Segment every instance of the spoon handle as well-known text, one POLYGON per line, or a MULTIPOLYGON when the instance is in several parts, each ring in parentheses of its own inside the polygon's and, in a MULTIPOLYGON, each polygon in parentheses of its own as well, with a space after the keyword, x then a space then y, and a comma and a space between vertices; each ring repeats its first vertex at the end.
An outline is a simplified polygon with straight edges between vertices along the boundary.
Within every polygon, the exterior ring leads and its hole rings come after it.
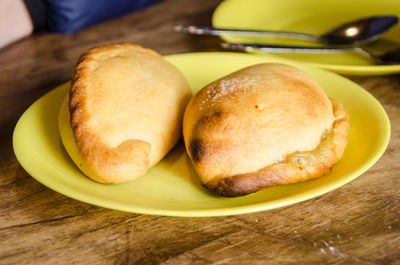
MULTIPOLYGON (((361 48, 355 47, 317 47, 295 46, 277 45, 257 44, 235 43, 227 43, 223 42, 225 43, 221 43, 221 47, 227 49, 245 51, 249 52, 256 51, 268 52, 279 53, 340 53, 350 51, 357 51, 361 48)), ((370 54, 365 54, 368 56, 370 54)))
POLYGON ((270 31, 250 30, 230 29, 220 28, 216 28, 208 26, 196 25, 184 25, 180 24, 173 27, 176 32, 182 32, 191 34, 202 35, 212 35, 216 36, 225 35, 230 35, 253 36, 275 36, 293 38, 314 41, 318 42, 322 39, 318 36, 313 35, 304 33, 291 32, 281 31, 270 31))

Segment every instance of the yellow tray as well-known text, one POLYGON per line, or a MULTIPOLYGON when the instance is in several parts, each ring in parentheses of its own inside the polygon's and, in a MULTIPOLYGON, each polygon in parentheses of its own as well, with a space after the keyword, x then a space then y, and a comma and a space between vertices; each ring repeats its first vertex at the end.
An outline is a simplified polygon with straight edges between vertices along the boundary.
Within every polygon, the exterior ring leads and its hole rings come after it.
POLYGON ((80 172, 67 155, 61 143, 57 125, 57 116, 60 105, 69 87, 68 83, 53 90, 35 102, 21 117, 15 129, 13 139, 14 150, 17 158, 25 170, 40 182, 52 189, 72 198, 103 207, 136 213, 181 216, 216 216, 240 214, 271 209, 306 200, 328 192, 356 178, 374 164, 383 153, 389 141, 390 125, 388 118, 383 108, 376 99, 356 84, 336 74, 319 69, 308 67, 273 56, 262 56, 234 53, 195 53, 167 56, 166 59, 178 67, 187 78, 194 92, 213 80, 246 66, 264 62, 275 62, 286 63, 299 67, 311 75, 323 88, 329 96, 343 103, 351 117, 349 140, 343 159, 336 165, 330 174, 315 180, 286 186, 272 187, 247 196, 235 198, 226 198, 218 196, 206 190, 201 186, 189 159, 181 142, 158 164, 144 176, 130 183, 107 185, 95 183, 80 172))

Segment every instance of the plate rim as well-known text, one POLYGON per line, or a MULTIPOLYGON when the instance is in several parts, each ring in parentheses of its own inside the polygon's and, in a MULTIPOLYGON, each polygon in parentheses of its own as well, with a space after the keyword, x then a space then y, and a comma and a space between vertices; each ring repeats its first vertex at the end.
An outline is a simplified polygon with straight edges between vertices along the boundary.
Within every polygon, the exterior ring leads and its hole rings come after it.
MULTIPOLYGON (((13 132, 12 142, 15 155, 22 168, 30 175, 39 182, 51 189, 68 197, 90 204, 110 209, 120 210, 126 212, 153 215, 188 217, 209 217, 237 215, 274 209, 290 205, 323 195, 338 188, 360 176, 376 163, 384 153, 390 140, 391 127, 389 118, 384 108, 374 96, 354 82, 344 77, 328 71, 310 66, 297 61, 293 61, 283 58, 268 55, 267 57, 281 61, 287 61, 294 64, 320 71, 330 75, 335 75, 335 78, 343 79, 358 86, 362 92, 375 102, 383 119, 382 123, 387 126, 387 130, 382 134, 381 141, 375 153, 363 162, 361 166, 351 173, 329 182, 329 188, 325 185, 271 201, 254 203, 237 206, 227 206, 220 208, 185 210, 168 210, 134 206, 126 206, 126 203, 118 203, 94 196, 78 193, 69 193, 70 189, 64 190, 47 179, 39 177, 34 167, 29 169, 21 159, 22 148, 18 148, 20 144, 17 139, 21 129, 19 129, 27 118, 27 113, 29 114, 38 102, 46 99, 50 93, 55 93, 57 89, 67 84, 65 83, 48 92, 31 104, 21 116, 18 121, 13 132)), ((168 55, 165 58, 195 56, 213 56, 217 55, 230 56, 258 56, 245 53, 241 54, 229 52, 199 52, 195 53, 184 53, 168 55)))

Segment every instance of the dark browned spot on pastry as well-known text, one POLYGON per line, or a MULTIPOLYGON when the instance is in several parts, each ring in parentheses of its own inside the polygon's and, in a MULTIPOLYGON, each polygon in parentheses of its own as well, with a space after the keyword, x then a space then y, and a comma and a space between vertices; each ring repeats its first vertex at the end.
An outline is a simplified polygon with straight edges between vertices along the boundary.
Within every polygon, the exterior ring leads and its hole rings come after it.
POLYGON ((220 119, 223 115, 223 112, 218 110, 215 111, 211 113, 204 114, 204 115, 200 117, 197 123, 199 126, 204 125, 206 125, 212 122, 213 121, 220 119))
POLYGON ((223 112, 221 111, 214 111, 211 116, 215 118, 218 118, 222 116, 223 112))
POLYGON ((268 170, 264 171, 263 170, 255 172, 246 173, 218 179, 209 182, 202 185, 209 189, 214 191, 219 194, 226 197, 235 197, 247 195, 258 191, 264 188, 276 185, 285 185, 290 183, 290 176, 288 180, 284 173, 280 172, 275 172, 272 170, 268 170))
POLYGON ((78 75, 74 75, 72 82, 73 83, 77 82, 81 77, 78 75))
POLYGON ((73 102, 70 104, 69 105, 71 115, 73 115, 80 107, 80 102, 73 102))
POLYGON ((205 147, 203 143, 200 139, 192 139, 189 145, 189 151, 190 151, 193 162, 199 162, 205 154, 205 147))
POLYGON ((220 195, 227 197, 235 197, 247 195, 257 191, 264 187, 260 181, 257 181, 257 177, 251 176, 250 175, 250 179, 244 178, 239 177, 241 176, 231 176, 233 177, 228 177, 216 180, 202 185, 207 188, 214 191, 220 195))

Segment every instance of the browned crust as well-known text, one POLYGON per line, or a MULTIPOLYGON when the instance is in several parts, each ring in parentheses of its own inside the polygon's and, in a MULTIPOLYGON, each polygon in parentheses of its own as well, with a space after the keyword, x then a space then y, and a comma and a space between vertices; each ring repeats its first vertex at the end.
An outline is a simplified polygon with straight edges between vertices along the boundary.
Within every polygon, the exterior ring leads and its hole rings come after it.
POLYGON ((70 123, 79 152, 87 166, 94 174, 86 174, 94 180, 103 183, 116 183, 129 181, 144 174, 149 166, 150 143, 138 140, 128 140, 122 143, 117 148, 111 148, 103 143, 98 136, 91 132, 87 125, 90 118, 87 109, 87 85, 85 80, 90 73, 91 67, 96 60, 96 56, 114 49, 125 48, 139 50, 161 56, 153 50, 144 48, 139 45, 125 43, 121 43, 92 48, 83 54, 80 58, 78 62, 74 73, 69 96, 70 123))
POLYGON ((347 137, 349 126, 349 117, 343 106, 338 102, 332 100, 333 109, 335 118, 332 128, 322 139, 318 147, 311 151, 294 153, 286 157, 285 161, 268 166, 255 172, 214 179, 206 183, 201 183, 207 188, 215 191, 221 195, 229 197, 243 196, 260 190, 269 186, 290 184, 304 181, 320 177, 329 172, 332 168, 342 157, 347 141, 347 137), (314 159, 306 159, 312 155, 314 159))

